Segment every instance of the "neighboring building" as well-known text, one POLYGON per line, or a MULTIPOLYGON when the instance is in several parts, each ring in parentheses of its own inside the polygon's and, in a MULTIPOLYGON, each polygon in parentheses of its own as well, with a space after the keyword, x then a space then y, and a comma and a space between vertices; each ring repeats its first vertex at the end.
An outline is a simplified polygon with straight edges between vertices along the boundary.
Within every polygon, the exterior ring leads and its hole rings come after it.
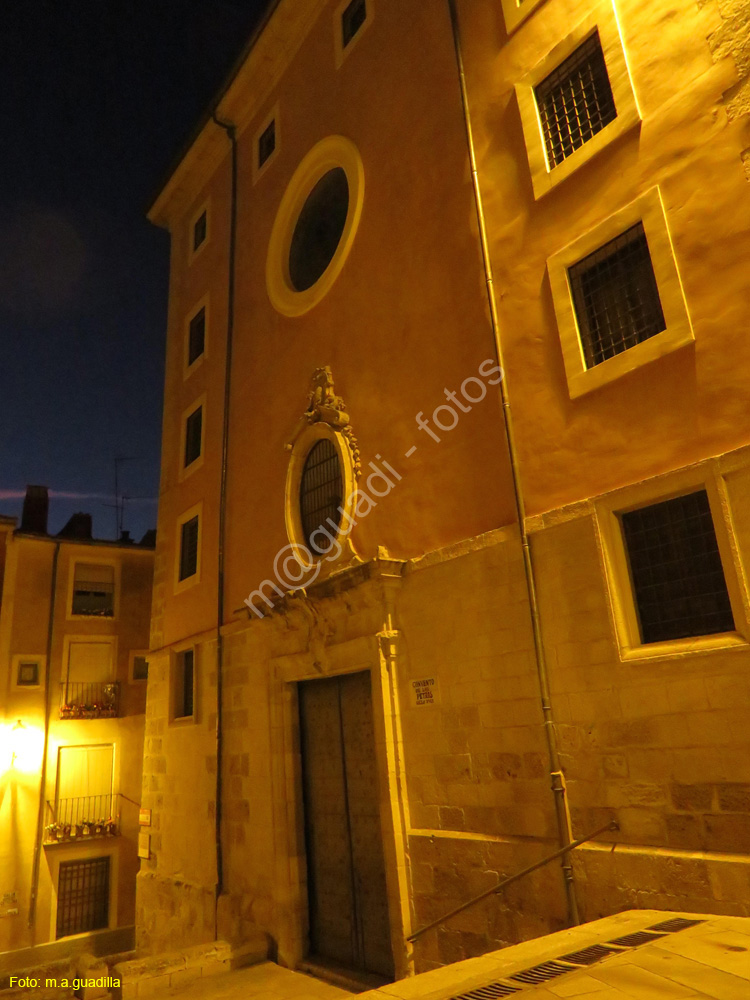
POLYGON ((692 0, 581 2, 574 0, 279 0, 149 213, 172 237, 161 491, 142 801, 151 810, 150 853, 138 876, 138 947, 158 953, 223 937, 236 945, 262 931, 280 962, 293 966, 312 958, 393 978, 631 907, 747 914, 750 855, 750 605, 742 562, 750 551, 747 304, 750 193, 742 159, 748 145, 747 19, 692 0), (613 820, 620 825, 516 885, 409 943, 411 935, 475 893, 613 820), (314 551, 307 573, 292 557, 314 551))
POLYGON ((91 539, 91 515, 75 514, 57 535, 47 534, 48 497, 46 487, 28 487, 20 527, 7 517, 0 522, 0 566, 4 566, 0 604, 0 689, 2 693, 2 761, 0 765, 0 887, 0 952, 25 949, 74 935, 110 935, 96 946, 98 953, 121 950, 132 937, 147 671, 148 622, 153 572, 153 532, 136 545, 125 536, 114 542, 91 539))

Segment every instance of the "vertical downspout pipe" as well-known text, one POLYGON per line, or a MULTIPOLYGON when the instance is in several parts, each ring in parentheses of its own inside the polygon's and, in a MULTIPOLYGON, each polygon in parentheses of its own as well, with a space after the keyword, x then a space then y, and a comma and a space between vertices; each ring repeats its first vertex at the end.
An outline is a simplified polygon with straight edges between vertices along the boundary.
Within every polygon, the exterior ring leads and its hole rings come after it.
POLYGON ((57 574, 60 546, 59 540, 55 545, 52 563, 49 605, 49 612, 46 647, 44 735, 36 836, 33 860, 28 921, 28 926, 32 931, 32 944, 35 940, 34 927, 35 922, 44 822, 44 815, 47 773, 47 760, 49 740, 51 663, 54 628, 54 616, 56 600, 57 574))
MULTIPOLYGON (((568 846, 572 841, 566 788, 560 762, 550 696, 549 679, 543 643, 534 569, 525 517, 525 506, 507 388, 507 377, 500 382, 501 403, 503 408, 505 433, 510 462, 513 492, 522 549, 526 586, 531 616, 535 657, 550 765, 551 786, 553 791, 559 841, 562 848, 568 846)), ((504 373, 499 317, 497 311, 486 221, 481 193, 465 73, 456 0, 448 0, 459 78, 462 105, 471 170, 489 308, 497 358, 504 373)), ((562 859, 562 866, 570 925, 580 924, 572 866, 568 855, 562 859)))
POLYGON ((217 658, 216 665, 217 687, 216 742, 216 783, 215 826, 217 873, 215 909, 215 929, 218 937, 218 902, 223 890, 222 805, 222 758, 223 642, 222 629, 224 613, 226 500, 228 460, 230 400, 232 355, 235 309, 235 269, 237 214, 237 188, 238 164, 236 126, 219 120, 214 110, 212 117, 214 123, 225 131, 231 145, 231 191, 228 275, 227 334, 226 347, 219 508, 217 602, 217 658))

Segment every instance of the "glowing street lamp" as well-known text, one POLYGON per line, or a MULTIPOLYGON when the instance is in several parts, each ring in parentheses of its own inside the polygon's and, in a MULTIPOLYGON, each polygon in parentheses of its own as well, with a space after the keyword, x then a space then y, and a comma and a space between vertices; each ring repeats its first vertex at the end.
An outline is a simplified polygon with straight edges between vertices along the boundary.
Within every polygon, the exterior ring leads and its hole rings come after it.
POLYGON ((20 773, 33 773, 38 770, 41 765, 43 742, 43 733, 35 727, 27 727, 19 718, 16 723, 11 727, 8 741, 10 753, 10 769, 20 773))

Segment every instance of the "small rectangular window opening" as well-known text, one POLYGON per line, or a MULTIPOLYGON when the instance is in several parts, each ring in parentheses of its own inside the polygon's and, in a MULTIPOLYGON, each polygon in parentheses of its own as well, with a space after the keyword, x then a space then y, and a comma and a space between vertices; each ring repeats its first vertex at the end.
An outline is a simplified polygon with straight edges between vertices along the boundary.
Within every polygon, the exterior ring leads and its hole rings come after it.
POLYGON ((17 682, 17 686, 39 686, 39 665, 38 661, 21 661, 18 663, 17 682))
POLYGON ((346 7, 342 14, 342 35, 343 47, 346 47, 352 40, 365 22, 367 17, 366 0, 353 0, 346 7))
POLYGON ((735 624, 706 490, 700 491, 621 514, 621 521, 638 615, 641 637, 643 644, 735 631, 735 624))
POLYGON ((114 566, 79 563, 75 565, 72 604, 72 614, 76 615, 91 616, 112 617, 114 613, 114 566))
POLYGON ((549 168, 557 166, 618 116, 599 37, 598 30, 534 88, 538 107, 549 168))
POLYGON ((202 307, 190 321, 189 325, 188 342, 188 365, 192 365, 204 352, 205 348, 205 330, 206 322, 205 307, 202 307))
POLYGON ((187 417, 185 428, 185 438, 184 467, 186 468, 199 458, 201 454, 202 432, 202 406, 200 406, 187 417))
POLYGON ((190 649, 177 654, 174 696, 174 718, 185 718, 193 716, 194 708, 194 650, 190 649))
POLYGON ((267 161, 273 153, 276 147, 276 142, 275 119, 273 119, 261 134, 258 141, 258 168, 262 167, 267 161))
POLYGON ((592 367, 664 331, 666 327, 644 228, 640 222, 569 268, 568 273, 578 327, 587 369, 592 367))
POLYGON ((202 245, 206 238, 207 234, 207 213, 205 209, 194 223, 193 232, 193 251, 197 250, 202 245))
POLYGON ((133 659, 133 680, 137 681, 148 680, 148 661, 146 657, 141 655, 135 655, 133 659))
POLYGON ((196 574, 197 570, 198 548, 199 519, 197 515, 181 525, 180 563, 179 568, 179 581, 182 581, 196 574))

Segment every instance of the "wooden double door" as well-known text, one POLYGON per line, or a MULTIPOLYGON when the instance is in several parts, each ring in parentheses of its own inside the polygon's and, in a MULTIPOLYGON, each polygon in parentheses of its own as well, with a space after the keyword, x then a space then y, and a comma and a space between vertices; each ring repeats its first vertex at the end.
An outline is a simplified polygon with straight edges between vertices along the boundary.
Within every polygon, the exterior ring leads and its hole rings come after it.
POLYGON ((370 679, 369 672, 299 683, 299 697, 311 956, 354 970, 374 973, 392 979, 394 975, 381 827, 370 679))

